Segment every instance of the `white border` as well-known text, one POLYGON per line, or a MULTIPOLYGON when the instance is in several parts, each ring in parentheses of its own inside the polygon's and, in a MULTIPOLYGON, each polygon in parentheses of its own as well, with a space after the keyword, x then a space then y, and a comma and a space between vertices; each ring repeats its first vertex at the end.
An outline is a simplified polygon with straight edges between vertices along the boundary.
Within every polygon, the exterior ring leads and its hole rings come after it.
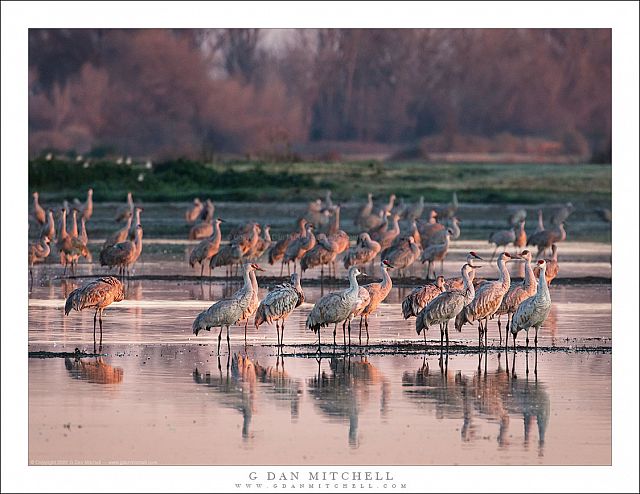
POLYGON ((27 320, 26 234, 27 134, 27 27, 43 27, 407 27, 613 27, 613 214, 616 219, 613 226, 613 348, 613 467, 438 467, 390 468, 409 483, 409 490, 452 491, 638 491, 638 290, 636 277, 638 260, 638 3, 634 2, 303 2, 14 2, 2 4, 2 242, 2 333, 2 491, 165 491, 223 492, 254 469, 246 467, 113 467, 107 470, 90 467, 27 467, 27 375, 26 342, 27 320))

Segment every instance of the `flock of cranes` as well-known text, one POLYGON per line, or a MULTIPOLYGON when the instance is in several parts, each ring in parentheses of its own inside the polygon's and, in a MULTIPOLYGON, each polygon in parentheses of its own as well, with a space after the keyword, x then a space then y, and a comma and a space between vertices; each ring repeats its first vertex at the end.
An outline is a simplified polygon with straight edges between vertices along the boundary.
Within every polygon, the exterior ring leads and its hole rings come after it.
MULTIPOLYGON (((338 255, 347 271, 348 287, 325 295, 316 302, 306 318, 305 327, 318 334, 318 352, 321 348, 321 328, 333 325, 333 342, 335 346, 338 325, 342 324, 344 345, 351 345, 351 321, 360 318, 358 345, 362 345, 362 325, 369 343, 369 318, 390 293, 393 282, 389 270, 395 270, 401 274, 417 261, 427 264, 425 284, 414 289, 401 303, 404 319, 415 317, 416 332, 423 335, 426 345, 426 331, 435 324, 440 327, 441 349, 449 346, 449 323, 452 319, 458 332, 467 324, 478 323, 478 347, 488 347, 488 319, 497 318, 500 346, 503 340, 500 316, 507 316, 505 346, 510 331, 515 342, 519 330, 527 331, 535 327, 536 336, 551 307, 548 285, 558 272, 557 243, 566 240, 564 222, 574 209, 569 202, 552 217, 552 228, 545 229, 539 210, 537 230, 528 237, 524 228, 526 210, 516 211, 509 219, 512 228, 490 234, 489 242, 496 245, 490 263, 499 247, 504 247, 497 259, 499 280, 478 279, 475 273, 483 259, 474 252, 469 253, 456 278, 446 279, 442 276, 443 264, 452 240, 459 238, 461 221, 457 218, 458 200, 454 192, 451 203, 440 210, 430 210, 424 220, 425 203, 422 196, 415 205, 395 204, 395 194, 375 212, 372 193, 357 213, 353 224, 363 229, 353 246, 340 224, 341 206, 333 202, 329 191, 325 199, 310 202, 306 216, 296 221, 296 229, 275 242, 271 239, 269 226, 250 222, 233 229, 224 244, 221 229, 224 219, 214 217, 215 207, 210 198, 203 202, 196 198, 184 216, 190 226, 189 239, 200 239, 189 255, 189 266, 200 265, 200 276, 208 264, 209 276, 216 267, 225 266, 229 275, 241 268, 244 284, 233 295, 218 301, 196 316, 192 326, 193 335, 219 327, 218 354, 224 327, 230 348, 230 326, 245 323, 245 342, 249 322, 258 329, 264 323, 276 325, 278 347, 283 346, 285 320, 305 301, 301 280, 303 272, 319 266, 323 278, 325 266, 335 278, 338 255), (291 280, 273 287, 261 301, 256 272, 264 270, 256 263, 265 255, 270 264, 279 264, 282 277, 285 263, 291 280), (379 256, 382 280, 361 285, 358 280, 367 265, 372 265, 379 256), (505 249, 511 244, 519 250, 530 244, 538 248, 536 259, 551 249, 551 258, 538 260, 534 270, 531 265, 534 255, 528 249, 512 255, 505 249), (525 262, 524 281, 512 283, 507 266, 508 262, 525 262), (441 275, 435 272, 439 261, 441 275)), ((123 281, 142 252, 143 230, 141 223, 143 208, 136 206, 129 192, 126 205, 117 209, 114 219, 123 223, 102 245, 99 257, 101 265, 118 271, 118 277, 104 276, 70 293, 65 305, 65 315, 72 310, 94 309, 94 345, 96 320, 100 322, 100 347, 102 343, 102 312, 109 304, 125 299, 123 281)), ((41 208, 37 191, 34 195, 33 217, 42 225, 39 239, 29 246, 29 266, 42 261, 54 250, 60 255, 60 262, 74 273, 79 257, 90 257, 86 226, 93 213, 92 189, 88 190, 86 203, 76 202, 71 211, 71 230, 67 230, 68 207, 60 209, 58 227, 54 222, 54 210, 41 208)))

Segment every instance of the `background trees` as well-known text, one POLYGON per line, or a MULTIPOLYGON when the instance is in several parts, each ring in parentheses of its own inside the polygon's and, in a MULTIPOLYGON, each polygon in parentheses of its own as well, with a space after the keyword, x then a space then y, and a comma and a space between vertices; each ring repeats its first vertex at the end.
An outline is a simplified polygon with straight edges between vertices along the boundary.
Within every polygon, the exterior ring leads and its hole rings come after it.
POLYGON ((51 148, 84 152, 100 146, 121 154, 210 158, 214 153, 227 152, 286 156, 293 148, 304 151, 318 141, 343 141, 419 148, 424 152, 463 151, 488 152, 506 151, 547 152, 543 145, 526 148, 524 137, 535 138, 557 152, 610 159, 611 137, 611 30, 585 29, 424 29, 331 29, 295 30, 223 29, 193 30, 29 30, 29 116, 30 150, 32 154, 51 148))

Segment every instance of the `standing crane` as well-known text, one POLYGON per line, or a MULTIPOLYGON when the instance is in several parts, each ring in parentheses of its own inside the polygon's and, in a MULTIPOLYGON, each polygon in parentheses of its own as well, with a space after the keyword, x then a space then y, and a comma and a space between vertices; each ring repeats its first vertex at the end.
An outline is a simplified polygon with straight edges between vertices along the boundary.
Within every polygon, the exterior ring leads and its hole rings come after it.
MULTIPOLYGON (((297 221, 297 231, 295 231, 284 238, 276 242, 269 250, 268 259, 269 264, 273 265, 277 262, 282 260, 290 242, 300 237, 305 235, 306 231, 305 226, 307 222, 305 218, 299 218, 297 221)), ((284 264, 282 262, 280 275, 281 277, 284 264)))
POLYGON ((313 231, 314 225, 308 222, 305 226, 305 236, 293 240, 288 246, 285 252, 282 262, 287 264, 288 272, 289 270, 289 263, 293 261, 294 265, 294 272, 296 272, 296 262, 299 261, 306 252, 314 247, 316 243, 316 239, 313 231))
POLYGON ((211 276, 211 270, 210 259, 217 254, 220 248, 221 236, 220 224, 225 221, 220 218, 217 218, 214 223, 214 231, 210 237, 201 241, 192 251, 189 258, 189 263, 192 268, 194 267, 196 263, 200 263, 201 267, 201 278, 203 277, 203 273, 205 262, 209 264, 209 276, 211 276))
POLYGON ((425 221, 421 220, 417 221, 417 225, 420 236, 421 237, 422 247, 424 249, 431 245, 433 241, 431 239, 439 232, 445 230, 445 226, 441 223, 437 223, 438 214, 435 210, 431 210, 429 214, 429 218, 425 221))
POLYGON ((270 225, 265 225, 262 229, 261 235, 258 240, 255 246, 247 255, 248 259, 256 261, 261 258, 264 253, 268 250, 271 245, 272 241, 270 234, 270 225))
POLYGON ((294 309, 300 306, 305 300, 304 293, 301 286, 299 273, 292 273, 290 283, 284 283, 276 286, 267 294, 260 304, 256 312, 254 323, 257 331, 262 323, 266 323, 270 324, 275 321, 276 326, 278 346, 283 347, 284 328, 286 320, 294 309), (278 321, 280 321, 280 329, 278 326, 278 321))
POLYGON ((55 223, 53 215, 53 209, 48 209, 47 214, 47 221, 43 226, 40 233, 40 237, 45 236, 51 241, 55 238, 55 223))
POLYGON ((203 209, 203 205, 199 198, 195 197, 193 201, 193 206, 187 209, 185 213, 185 219, 188 225, 193 225, 198 218, 199 218, 201 213, 203 209))
POLYGON ((135 231, 138 225, 142 224, 141 221, 141 213, 145 210, 141 207, 136 206, 134 209, 134 221, 132 225, 129 230, 128 238, 131 240, 135 240, 135 231))
POLYGON ((536 234, 545 230, 543 219, 543 214, 542 209, 538 209, 537 214, 538 219, 536 229, 534 233, 535 234, 536 234))
POLYGON ((131 215, 127 218, 127 222, 125 226, 117 230, 109 236, 107 238, 104 242, 101 251, 116 244, 125 241, 132 224, 133 219, 133 215, 131 215))
POLYGON ((373 196, 370 191, 367 196, 367 201, 364 205, 360 207, 354 221, 354 225, 358 227, 367 228, 366 222, 368 217, 372 214, 373 208, 373 196))
POLYGON ((66 300, 65 305, 65 315, 68 315, 72 309, 78 311, 85 309, 95 309, 93 325, 94 347, 94 354, 96 350, 96 320, 99 316, 100 336, 100 343, 99 348, 102 349, 102 334, 103 330, 102 315, 104 309, 112 303, 121 301, 125 299, 124 287, 121 281, 114 277, 110 276, 104 276, 72 291, 66 300))
MULTIPOLYGON (((445 290, 449 291, 454 290, 462 290, 464 285, 464 279, 460 276, 461 277, 456 277, 445 280, 445 290)), ((477 269, 481 268, 481 266, 475 266, 475 260, 485 261, 473 251, 468 253, 466 259, 466 263, 473 267, 477 269)), ((472 270, 469 274, 471 282, 475 284, 475 277, 476 271, 472 270)))
POLYGON ((508 333, 513 313, 514 313, 522 302, 535 294, 537 287, 536 279, 531 266, 532 254, 529 250, 525 250, 520 254, 521 259, 525 261, 525 275, 522 283, 512 283, 510 286, 494 316, 498 316, 497 323, 499 331, 500 345, 502 342, 500 316, 506 314, 508 319, 506 329, 506 338, 505 340, 508 344, 508 333))
POLYGON ((391 217, 391 228, 381 231, 374 232, 370 237, 380 243, 381 247, 383 250, 391 246, 394 240, 398 237, 400 233, 399 220, 399 215, 393 214, 391 217))
POLYGON ((134 204, 131 192, 127 192, 127 205, 119 207, 116 212, 115 221, 118 222, 125 220, 134 215, 134 204))
POLYGON ((44 262, 50 253, 50 239, 46 236, 41 236, 37 243, 29 244, 29 253, 28 257, 29 263, 29 270, 30 280, 33 284, 33 276, 32 271, 34 264, 40 262, 44 262))
POLYGON ((81 218, 87 221, 92 217, 93 211, 93 189, 89 188, 87 192, 87 197, 86 202, 80 205, 81 218))
POLYGON ((424 197, 425 196, 421 195, 417 203, 413 206, 407 208, 406 213, 406 217, 410 220, 416 220, 421 217, 424 211, 424 197))
MULTIPOLYGON (((307 270, 319 266, 321 267, 321 283, 324 275, 324 265, 328 265, 329 276, 331 276, 331 266, 333 265, 338 252, 341 247, 337 242, 329 240, 329 239, 324 233, 320 233, 316 238, 316 245, 311 249, 305 252, 300 261, 301 272, 305 272, 307 270)), ((334 277, 335 275, 335 266, 334 268, 334 277)))
POLYGON ((525 247, 527 242, 527 235, 525 229, 525 221, 523 218, 518 224, 518 229, 515 233, 515 239, 513 245, 517 248, 521 249, 525 247))
POLYGON ((514 343, 514 353, 516 348, 516 338, 519 330, 526 330, 526 345, 528 351, 529 337, 528 332, 531 327, 535 327, 535 336, 534 341, 537 350, 538 331, 548 316, 552 305, 549 291, 545 276, 546 264, 546 260, 538 260, 538 267, 540 272, 536 294, 522 302, 516 311, 512 319, 511 326, 511 331, 514 343))
POLYGON ((34 209, 33 211, 34 217, 39 224, 42 225, 46 222, 46 214, 44 208, 40 205, 39 200, 39 193, 34 191, 32 195, 33 197, 34 209))
POLYGON ((438 276, 433 284, 430 283, 413 289, 411 293, 404 298, 401 305, 404 319, 415 316, 434 298, 445 290, 445 280, 443 276, 438 276))
POLYGON ((498 247, 502 246, 506 252, 507 245, 516 241, 516 234, 514 228, 509 228, 511 229, 502 230, 491 233, 488 242, 490 244, 495 244, 495 248, 493 252, 491 257, 490 262, 492 262, 495 256, 498 247))
POLYGON ((571 202, 567 202, 567 203, 558 209, 553 215, 551 220, 552 224, 557 226, 565 222, 567 219, 573 212, 575 208, 571 202))
POLYGON ((359 266, 363 266, 370 262, 372 262, 380 251, 381 247, 379 243, 371 239, 370 235, 365 232, 359 235, 355 246, 350 248, 344 256, 344 265, 345 269, 349 269, 350 267, 355 265, 359 266))
POLYGON ((537 259, 546 252, 553 244, 564 241, 566 238, 566 232, 563 225, 565 224, 561 223, 555 226, 551 229, 542 231, 531 236, 527 242, 527 245, 532 245, 537 246, 538 250, 536 257, 537 259))
POLYGON ((415 241, 413 236, 403 237, 398 244, 389 248, 382 252, 382 257, 388 261, 392 265, 399 270, 400 277, 404 277, 404 269, 409 267, 420 257, 421 251, 420 247, 415 241))
POLYGON ((320 329, 330 324, 334 324, 334 335, 336 331, 337 324, 348 319, 359 302, 359 285, 357 280, 357 276, 362 274, 356 266, 352 266, 349 270, 348 274, 349 282, 349 288, 328 294, 317 301, 307 318, 306 323, 306 327, 318 333, 318 353, 321 348, 320 329))
POLYGON ((487 328, 488 318, 492 316, 499 308, 503 298, 510 286, 510 276, 507 268, 506 263, 515 259, 520 259, 520 255, 512 257, 508 252, 503 252, 498 257, 497 263, 500 275, 498 281, 489 281, 485 282, 479 286, 472 301, 456 319, 456 329, 461 330, 463 324, 469 322, 478 321, 479 347, 481 346, 483 333, 485 340, 485 349, 487 345, 487 328))
POLYGON ((393 208, 396 197, 396 195, 395 194, 391 194, 387 203, 387 204, 382 207, 382 209, 386 214, 390 214, 393 208))
POLYGON ((447 229, 447 234, 446 232, 444 243, 430 246, 424 249, 420 258, 422 263, 428 262, 426 279, 430 279, 431 270, 433 266, 433 277, 436 278, 435 267, 435 263, 440 260, 440 271, 443 272, 443 266, 444 260, 448 252, 449 248, 451 234, 453 233, 451 229, 447 229))
POLYGON ((229 327, 242 319, 250 305, 253 294, 253 288, 250 273, 255 270, 265 271, 254 263, 245 263, 243 266, 243 277, 244 283, 242 287, 229 298, 219 300, 207 309, 196 316, 192 326, 193 333, 198 336, 199 332, 205 330, 209 331, 213 327, 220 327, 218 339, 218 355, 220 352, 220 345, 223 327, 227 328, 227 340, 229 352, 230 352, 230 346, 229 327))
POLYGON ((461 275, 464 281, 463 290, 444 291, 438 295, 428 303, 416 317, 416 331, 418 335, 424 330, 425 334, 429 327, 436 324, 440 324, 441 340, 441 353, 443 348, 443 338, 446 333, 446 345, 448 350, 449 344, 448 324, 450 320, 455 318, 474 298, 475 292, 471 277, 471 273, 476 269, 468 264, 464 264, 461 270, 461 275))
POLYGON ((137 260, 142 250, 142 244, 143 230, 141 225, 137 225, 135 242, 127 239, 124 241, 102 250, 100 254, 100 262, 102 266, 106 266, 110 268, 118 267, 120 276, 124 278, 128 273, 129 269, 137 260))
POLYGON ((381 282, 366 284, 362 288, 366 289, 369 294, 369 302, 365 307, 361 315, 359 331, 359 344, 361 344, 362 328, 363 319, 365 327, 367 339, 367 345, 369 341, 368 317, 377 310, 379 304, 385 300, 389 294, 392 288, 392 281, 390 275, 389 277, 388 269, 393 269, 394 267, 388 260, 384 259, 380 265, 383 278, 381 282))

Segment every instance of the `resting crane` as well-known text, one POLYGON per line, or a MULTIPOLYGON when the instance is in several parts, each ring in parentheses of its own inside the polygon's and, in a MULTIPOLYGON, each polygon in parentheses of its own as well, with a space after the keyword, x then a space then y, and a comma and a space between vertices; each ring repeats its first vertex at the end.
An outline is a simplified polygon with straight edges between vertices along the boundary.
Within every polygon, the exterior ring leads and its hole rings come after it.
POLYGON ((294 272, 291 276, 290 283, 285 283, 278 285, 271 290, 267 294, 260 304, 256 312, 254 323, 257 331, 262 323, 266 323, 270 324, 275 321, 276 326, 278 346, 283 346, 283 339, 285 322, 293 310, 301 305, 305 299, 303 291, 300 282, 300 275, 294 272), (280 321, 280 329, 278 326, 278 321, 280 321))
POLYGON ((548 316, 552 305, 549 291, 545 276, 546 264, 546 260, 538 260, 538 266, 540 272, 536 294, 522 302, 513 316, 511 326, 511 331, 513 338, 515 352, 517 333, 521 330, 526 330, 526 345, 528 350, 529 337, 528 332, 531 327, 535 327, 535 336, 534 341, 537 349, 538 331, 548 316))

